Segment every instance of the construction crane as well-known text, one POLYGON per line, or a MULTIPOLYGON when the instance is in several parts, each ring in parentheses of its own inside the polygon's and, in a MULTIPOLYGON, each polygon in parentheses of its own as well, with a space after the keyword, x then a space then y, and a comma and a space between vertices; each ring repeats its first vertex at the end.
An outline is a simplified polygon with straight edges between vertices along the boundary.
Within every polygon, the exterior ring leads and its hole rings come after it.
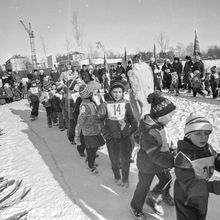
POLYGON ((33 31, 31 27, 31 23, 29 21, 29 28, 27 28, 25 24, 24 24, 22 20, 20 20, 20 24, 21 23, 28 34, 30 39, 31 53, 32 64, 34 69, 38 68, 37 67, 37 62, 36 51, 34 41, 34 35, 33 31))

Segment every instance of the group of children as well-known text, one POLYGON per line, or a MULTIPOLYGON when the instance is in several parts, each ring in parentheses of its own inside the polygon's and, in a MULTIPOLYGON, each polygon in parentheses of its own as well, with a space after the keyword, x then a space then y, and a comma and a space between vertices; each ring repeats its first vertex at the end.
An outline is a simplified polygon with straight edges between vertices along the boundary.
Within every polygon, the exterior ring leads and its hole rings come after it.
POLYGON ((100 88, 98 83, 91 81, 88 84, 80 82, 75 78, 71 78, 71 80, 67 80, 66 84, 62 85, 49 82, 43 86, 42 91, 34 81, 29 90, 28 98, 32 107, 31 116, 31 120, 35 120, 38 116, 39 102, 43 104, 47 113, 48 126, 59 123, 60 129, 63 129, 62 118, 64 117, 62 106, 63 99, 67 98, 67 116, 70 122, 67 126, 70 133, 68 137, 71 142, 76 144, 80 156, 85 156, 84 151, 86 148, 88 167, 93 174, 98 174, 97 164, 95 163, 96 153, 99 147, 106 143, 116 186, 129 187, 129 176, 130 160, 132 152, 132 146, 131 137, 134 133, 135 140, 140 146, 137 156, 138 182, 132 199, 130 205, 132 213, 136 219, 146 219, 143 207, 145 203, 152 208, 155 213, 162 215, 163 211, 160 198, 161 194, 163 201, 172 206, 175 205, 176 209, 177 220, 186 220, 193 219, 202 220, 206 218, 209 193, 220 194, 220 181, 209 181, 215 170, 220 171, 220 155, 215 152, 208 142, 209 136, 212 131, 212 126, 206 118, 200 115, 192 114, 187 118, 184 133, 184 139, 179 141, 176 152, 173 151, 167 137, 166 125, 170 122, 175 111, 176 107, 173 103, 162 95, 159 91, 149 94, 147 101, 151 104, 151 108, 150 113, 141 118, 140 122, 136 122, 130 102, 124 98, 124 84, 119 80, 115 80, 110 83, 109 93, 105 95, 105 100, 103 100, 98 92, 100 88), (169 193, 172 179, 170 171, 173 167, 175 170, 176 178, 174 186, 174 200, 169 193), (151 191, 150 189, 153 179, 155 175, 158 177, 159 181, 151 191))

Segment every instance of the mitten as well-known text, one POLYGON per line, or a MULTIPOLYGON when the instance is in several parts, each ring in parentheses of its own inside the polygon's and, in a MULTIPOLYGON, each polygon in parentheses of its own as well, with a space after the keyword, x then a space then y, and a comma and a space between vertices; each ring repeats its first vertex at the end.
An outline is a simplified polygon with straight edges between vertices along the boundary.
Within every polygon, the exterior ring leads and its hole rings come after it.
POLYGON ((75 136, 74 140, 77 146, 81 145, 81 143, 80 136, 75 136))

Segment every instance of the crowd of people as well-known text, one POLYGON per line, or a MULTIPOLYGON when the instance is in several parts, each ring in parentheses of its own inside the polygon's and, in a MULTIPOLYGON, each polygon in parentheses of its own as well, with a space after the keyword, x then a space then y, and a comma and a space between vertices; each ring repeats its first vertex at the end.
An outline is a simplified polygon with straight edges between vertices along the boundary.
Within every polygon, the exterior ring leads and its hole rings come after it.
MULTIPOLYGON (((130 203, 132 213, 136 219, 145 219, 143 208, 145 202, 156 213, 162 215, 164 210, 160 204, 161 200, 170 206, 175 206, 178 220, 196 219, 202 220, 206 218, 209 193, 220 194, 220 181, 208 181, 213 174, 214 170, 220 171, 220 155, 215 152, 208 142, 209 136, 212 131, 212 124, 204 117, 193 113, 187 118, 184 133, 184 139, 179 141, 177 149, 173 149, 167 138, 168 134, 165 126, 170 122, 177 107, 160 92, 165 88, 178 95, 180 88, 192 91, 194 97, 198 93, 205 95, 203 88, 207 75, 204 71, 204 66, 199 56, 195 62, 187 55, 184 68, 178 58, 174 58, 173 64, 167 59, 161 69, 154 59, 151 59, 150 65, 153 74, 155 91, 149 95, 146 101, 151 104, 150 112, 137 121, 130 102, 125 96, 132 90, 129 80, 128 72, 132 70, 132 61, 129 61, 126 68, 122 67, 122 63, 118 63, 116 68, 112 65, 108 72, 104 66, 89 66, 83 65, 80 70, 70 64, 60 74, 54 67, 48 77, 42 72, 35 71, 28 76, 27 89, 27 98, 31 107, 30 121, 38 120, 39 105, 42 104, 46 111, 48 127, 58 126, 61 132, 67 130, 67 137, 71 144, 75 145, 80 157, 85 157, 90 172, 94 175, 98 174, 98 165, 95 161, 98 148, 106 144, 111 165, 113 180, 117 186, 129 188, 129 170, 132 159, 132 151, 136 143, 140 146, 137 155, 138 182, 130 203), (172 178, 171 173, 172 168, 175 168, 176 179, 174 186, 174 197, 170 195, 170 190, 172 178), (151 191, 150 188, 155 174, 160 180, 151 191)), ((216 67, 212 67, 210 76, 211 93, 215 99, 218 95, 219 79, 216 67)))
POLYGON ((192 93, 194 98, 198 93, 204 97, 212 95, 213 99, 217 99, 219 97, 220 79, 220 72, 218 72, 216 66, 211 67, 210 70, 206 70, 203 62, 200 55, 196 55, 194 62, 191 56, 185 56, 185 62, 184 66, 178 57, 174 57, 172 64, 170 59, 166 59, 164 63, 160 69, 159 65, 155 61, 154 57, 150 61, 150 65, 154 74, 154 78, 155 88, 161 91, 163 90, 167 90, 171 93, 179 94, 180 89, 185 90, 189 93, 192 93))

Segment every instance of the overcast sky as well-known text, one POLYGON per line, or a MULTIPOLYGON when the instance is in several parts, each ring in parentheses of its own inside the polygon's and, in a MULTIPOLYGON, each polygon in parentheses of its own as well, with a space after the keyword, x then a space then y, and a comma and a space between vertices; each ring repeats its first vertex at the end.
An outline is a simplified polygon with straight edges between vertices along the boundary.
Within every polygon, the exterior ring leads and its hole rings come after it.
POLYGON ((28 35, 18 20, 23 20, 26 25, 30 21, 35 35, 35 41, 37 56, 39 60, 44 55, 41 37, 43 38, 46 46, 46 54, 48 55, 67 52, 66 39, 71 43, 71 50, 78 50, 73 35, 73 26, 71 23, 73 12, 77 10, 79 17, 79 26, 83 34, 83 41, 82 52, 88 51, 88 44, 95 46, 95 42, 99 41, 104 45, 105 49, 123 53, 126 46, 128 54, 133 53, 138 50, 152 50, 154 39, 157 39, 160 33, 164 32, 169 41, 169 45, 175 47, 178 42, 182 42, 185 46, 194 40, 194 31, 197 30, 201 50, 205 50, 211 45, 220 45, 220 14, 219 10, 220 0, 117 0, 0 0, 1 5, 0 10, 0 64, 4 63, 11 56, 15 54, 30 55, 30 44, 28 35))

